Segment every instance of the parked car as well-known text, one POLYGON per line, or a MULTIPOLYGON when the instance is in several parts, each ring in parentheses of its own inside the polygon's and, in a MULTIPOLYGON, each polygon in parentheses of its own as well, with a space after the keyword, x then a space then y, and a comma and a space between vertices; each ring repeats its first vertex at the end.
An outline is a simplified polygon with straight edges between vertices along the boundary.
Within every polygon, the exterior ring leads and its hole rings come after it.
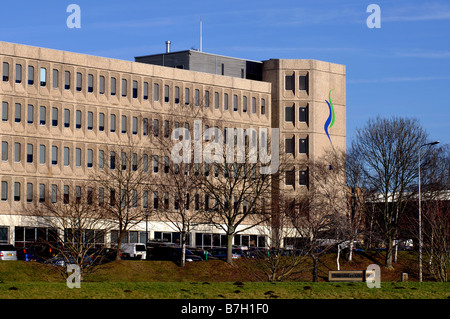
POLYGON ((18 248, 17 251, 17 258, 18 260, 31 261, 39 261, 39 258, 34 248, 35 247, 26 247, 22 248, 18 248))
POLYGON ((122 244, 121 247, 121 252, 129 254, 130 258, 133 259, 146 259, 146 256, 147 252, 145 244, 137 243, 133 243, 129 244, 122 244))
MULTIPOLYGON (((159 260, 168 260, 176 262, 178 262, 181 260, 182 248, 178 247, 158 246, 160 247, 154 247, 152 250, 152 259, 159 260)), ((186 249, 185 252, 185 261, 188 262, 195 261, 199 261, 203 260, 200 256, 196 255, 190 251, 186 249)))
MULTIPOLYGON (((87 251, 87 253, 92 262, 97 264, 101 264, 109 262, 116 260, 117 250, 118 249, 112 248, 93 248, 87 251)), ((130 259, 130 255, 127 253, 121 252, 120 255, 120 259, 123 260, 130 259)))
POLYGON ((0 244, 0 260, 17 260, 17 253, 16 249, 13 245, 9 244, 0 244))
MULTIPOLYGON (((214 248, 212 249, 208 249, 208 253, 212 255, 214 257, 221 259, 226 259, 227 257, 227 248, 214 248)), ((235 259, 241 258, 246 256, 244 252, 240 249, 236 248, 232 248, 232 258, 235 259)))
POLYGON ((47 264, 56 266, 65 267, 67 263, 68 264, 75 264, 76 262, 74 258, 65 256, 61 254, 59 254, 46 260, 45 261, 44 263, 47 264))

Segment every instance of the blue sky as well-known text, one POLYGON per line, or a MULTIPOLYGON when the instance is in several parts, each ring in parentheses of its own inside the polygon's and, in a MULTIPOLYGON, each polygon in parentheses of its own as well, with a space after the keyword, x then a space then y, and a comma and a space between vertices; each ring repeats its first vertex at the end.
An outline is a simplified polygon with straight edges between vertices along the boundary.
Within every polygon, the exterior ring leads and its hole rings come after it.
POLYGON ((427 1, 419 0, 318 0, 310 1, 296 0, 194 1, 169 0, 165 1, 141 0, 118 1, 54 0, 31 1, 7 1, 0 13, 2 24, 0 31, 0 40, 5 41, 133 61, 135 56, 164 52, 166 39, 172 41, 172 51, 199 48, 199 20, 203 20, 203 51, 211 53, 256 60, 275 58, 316 59, 347 65, 347 141, 349 145, 357 127, 363 127, 368 119, 377 116, 408 116, 418 118, 430 135, 430 139, 450 144, 450 106, 449 102, 450 84, 450 0, 427 1), (66 26, 67 13, 66 8, 71 2, 81 7, 81 29, 71 29, 66 26), (369 29, 365 21, 370 14, 366 12, 367 6, 372 3, 381 6, 381 29, 369 29))

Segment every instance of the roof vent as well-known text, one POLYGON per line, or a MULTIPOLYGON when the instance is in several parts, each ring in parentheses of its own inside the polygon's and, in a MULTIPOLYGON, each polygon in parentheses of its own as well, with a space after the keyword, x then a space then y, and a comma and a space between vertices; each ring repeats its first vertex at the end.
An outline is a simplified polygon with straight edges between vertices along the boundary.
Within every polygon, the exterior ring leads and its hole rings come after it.
POLYGON ((167 41, 165 42, 166 46, 166 53, 169 53, 170 51, 170 49, 171 41, 167 41))

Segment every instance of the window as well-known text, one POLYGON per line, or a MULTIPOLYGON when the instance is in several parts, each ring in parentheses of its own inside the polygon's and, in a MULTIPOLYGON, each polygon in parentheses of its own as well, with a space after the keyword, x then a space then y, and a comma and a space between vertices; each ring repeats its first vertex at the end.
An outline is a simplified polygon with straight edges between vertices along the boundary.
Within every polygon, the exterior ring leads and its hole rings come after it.
POLYGON ((52 203, 56 203, 57 201, 57 186, 56 184, 52 184, 51 187, 51 201, 52 203))
POLYGON ((93 151, 92 149, 88 149, 87 152, 87 166, 88 168, 92 168, 93 166, 93 151))
POLYGON ((57 165, 58 159, 58 147, 56 146, 52 146, 52 165, 57 165))
POLYGON ((169 87, 170 86, 166 85, 164 87, 164 100, 167 104, 169 101, 169 87))
POLYGON ((295 90, 295 80, 293 75, 286 75, 285 78, 285 90, 295 90))
POLYGON ((256 99, 254 96, 252 99, 252 113, 255 114, 256 114, 256 99))
POLYGON ((299 173, 299 185, 304 186, 308 186, 308 170, 300 170, 299 173))
POLYGON ((164 137, 167 138, 169 137, 170 128, 169 127, 169 122, 170 121, 166 120, 164 122, 164 137))
POLYGON ((285 109, 285 121, 288 122, 294 122, 294 106, 286 106, 285 109))
POLYGON ((159 85, 158 83, 154 83, 154 101, 159 101, 159 85))
POLYGON ((76 74, 76 91, 80 92, 82 89, 82 74, 78 72, 76 74))
POLYGON ((132 93, 132 97, 136 99, 138 96, 138 83, 137 81, 133 81, 133 86, 132 91, 133 89, 132 93))
POLYGON ((33 85, 34 83, 34 67, 32 66, 28 66, 28 81, 27 79, 28 85, 33 85))
POLYGON ((21 144, 19 143, 14 143, 14 161, 16 162, 20 162, 21 160, 21 144))
POLYGON ((148 100, 148 82, 144 82, 143 94, 143 98, 144 100, 148 100))
POLYGON ((98 167, 99 169, 103 169, 104 167, 104 152, 103 150, 99 150, 98 159, 98 167))
POLYGON ((80 148, 76 148, 75 157, 75 163, 76 167, 81 167, 81 150, 80 148))
POLYGON ((285 141, 285 152, 288 153, 294 154, 294 138, 286 138, 285 141))
POLYGON ((39 202, 45 202, 45 184, 39 184, 39 202))
POLYGON ((65 71, 64 77, 65 79, 64 78, 65 84, 64 86, 65 90, 69 90, 70 88, 70 73, 69 71, 65 71))
POLYGON ((214 94, 214 107, 215 109, 219 109, 219 94, 220 93, 216 92, 214 94))
POLYGON ((1 200, 3 201, 7 201, 8 197, 8 183, 6 181, 2 181, 1 184, 1 200))
POLYGON ((52 87, 55 89, 58 88, 59 82, 59 71, 57 69, 53 69, 52 83, 52 87))
POLYGON ((99 113, 99 131, 104 131, 105 125, 105 114, 103 113, 99 113))
POLYGON ((169 173, 169 158, 170 157, 166 156, 164 158, 164 173, 167 173, 165 174, 169 173))
POLYGON ((159 121, 158 119, 154 119, 154 136, 157 137, 158 137, 159 133, 159 121))
POLYGON ((143 120, 143 134, 144 136, 148 135, 148 120, 149 119, 145 118, 143 120))
POLYGON ((199 90, 197 89, 195 89, 194 98, 194 103, 196 107, 198 107, 200 102, 199 99, 199 90))
POLYGON ((18 84, 22 82, 22 65, 20 64, 16 64, 15 80, 15 84, 16 83, 18 84))
POLYGON ((246 113, 247 111, 247 96, 243 96, 243 103, 242 108, 243 106, 243 112, 246 113))
POLYGON ((299 153, 302 154, 308 154, 308 139, 306 138, 302 138, 300 139, 299 140, 299 153))
POLYGON ((102 206, 104 203, 104 189, 103 187, 99 187, 98 192, 98 201, 100 206, 102 206))
POLYGON ((110 132, 115 132, 116 130, 116 118, 115 114, 111 114, 110 119, 110 132))
POLYGON ((2 121, 8 121, 9 106, 8 102, 2 102, 2 121))
POLYGON ((302 75, 300 76, 299 77, 299 90, 308 91, 308 75, 302 75))
POLYGON ((209 99, 210 101, 209 91, 205 91, 204 102, 204 107, 207 108, 209 107, 209 99))
POLYGON ((8 159, 8 142, 4 141, 2 141, 2 161, 7 161, 8 159))
POLYGON ((146 208, 148 208, 148 192, 149 191, 145 190, 144 189, 142 197, 143 202, 143 206, 144 210, 146 208))
POLYGON ((33 201, 33 184, 31 183, 27 183, 26 190, 27 194, 26 192, 26 201, 29 203, 33 201))
POLYGON ((116 94, 116 78, 112 77, 111 76, 111 81, 110 85, 111 83, 110 92, 111 96, 115 96, 116 94))
POLYGON ((122 152, 121 155, 121 168, 122 170, 126 170, 127 162, 127 154, 124 152, 122 152))
POLYGON ((40 106, 40 125, 45 125, 46 123, 46 107, 44 106, 40 106))
POLYGON ((87 125, 87 129, 89 130, 93 130, 93 112, 89 111, 88 110, 87 125))
POLYGON ((125 134, 127 131, 127 117, 124 115, 122 115, 121 118, 121 132, 125 134))
POLYGON ((286 171, 285 174, 285 185, 293 186, 295 182, 295 171, 293 170, 289 171, 286 171))
POLYGON ((66 128, 70 127, 70 110, 68 109, 64 109, 64 127, 66 128))
POLYGON ((53 107, 52 110, 52 126, 57 126, 58 124, 58 109, 55 107, 53 107))
POLYGON ((76 110, 76 129, 81 129, 82 123, 82 114, 81 110, 76 110))
MULTIPOLYGON (((158 209, 158 193, 159 192, 155 191, 153 193, 153 207, 154 209, 158 209)), ((2 188, 3 190, 3 187, 2 188)))
POLYGON ((265 99, 261 99, 261 115, 264 115, 265 113, 265 99))
POLYGON ((238 96, 235 94, 234 93, 233 100, 233 105, 235 113, 237 110, 238 112, 238 96))
POLYGON ((228 110, 228 93, 224 93, 224 110, 228 110))
POLYGON ((64 147, 64 157, 63 162, 64 160, 64 166, 69 166, 70 162, 70 151, 69 147, 64 147))
POLYGON ((41 144, 39 148, 39 160, 40 164, 45 164, 46 160, 46 149, 45 145, 43 145, 41 144))
POLYGON ((138 154, 134 153, 132 155, 132 169, 133 171, 137 171, 137 165, 138 167, 137 160, 137 155, 138 154))
POLYGON ((45 87, 47 82, 47 72, 46 68, 40 68, 40 86, 45 87))
POLYGON ((122 79, 122 97, 126 97, 127 95, 127 81, 126 79, 122 79))
POLYGON ((110 169, 115 169, 115 168, 116 164, 115 166, 116 158, 115 153, 116 152, 112 151, 110 153, 110 169))
POLYGON ((3 80, 4 82, 8 82, 9 80, 9 63, 5 62, 3 62, 3 80))
POLYGON ((132 117, 132 133, 133 135, 137 135, 137 129, 138 131, 137 125, 138 127, 138 121, 137 117, 132 117))
POLYGON ((104 94, 105 92, 105 78, 104 76, 100 76, 99 79, 99 94, 104 94))
POLYGON ((185 101, 185 105, 189 105, 190 103, 190 90, 189 88, 185 88, 185 95, 184 93, 185 97, 184 95, 185 101))
POLYGON ((68 185, 64 185, 63 188, 63 200, 64 204, 68 204, 70 200, 69 187, 68 185))
POLYGON ((27 109, 27 123, 29 124, 33 124, 34 120, 34 106, 30 104, 28 104, 27 109))
POLYGON ((145 154, 143 156, 143 171, 146 172, 148 171, 148 156, 149 155, 145 154))
POLYGON ((225 72, 224 67, 224 63, 222 63, 221 66, 221 75, 224 75, 224 70, 225 72))
POLYGON ((307 107, 299 107, 299 121, 302 122, 308 123, 308 111, 307 107))
POLYGON ((153 157, 153 171, 154 173, 158 173, 158 157, 159 156, 155 155, 153 157))
POLYGON ((94 78, 92 74, 88 74, 88 93, 92 93, 93 91, 93 84, 94 78))
POLYGON ((15 103, 15 121, 16 123, 20 123, 21 121, 21 104, 19 103, 15 103))
POLYGON ((178 86, 175 86, 174 100, 175 104, 179 104, 180 100, 180 90, 178 86))
POLYGON ((27 144, 27 163, 32 163, 33 161, 33 145, 31 144, 27 144))

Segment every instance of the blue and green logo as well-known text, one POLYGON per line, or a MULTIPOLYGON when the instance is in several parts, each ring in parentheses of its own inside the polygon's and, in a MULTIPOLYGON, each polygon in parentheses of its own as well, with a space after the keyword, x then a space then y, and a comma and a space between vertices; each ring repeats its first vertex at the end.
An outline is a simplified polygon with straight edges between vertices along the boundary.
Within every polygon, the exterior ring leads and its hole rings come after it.
POLYGON ((331 144, 333 146, 329 133, 329 129, 334 125, 335 119, 335 113, 333 105, 331 98, 331 93, 333 90, 332 88, 329 92, 329 101, 327 100, 325 100, 329 108, 329 115, 325 123, 324 128, 324 129, 331 144))

